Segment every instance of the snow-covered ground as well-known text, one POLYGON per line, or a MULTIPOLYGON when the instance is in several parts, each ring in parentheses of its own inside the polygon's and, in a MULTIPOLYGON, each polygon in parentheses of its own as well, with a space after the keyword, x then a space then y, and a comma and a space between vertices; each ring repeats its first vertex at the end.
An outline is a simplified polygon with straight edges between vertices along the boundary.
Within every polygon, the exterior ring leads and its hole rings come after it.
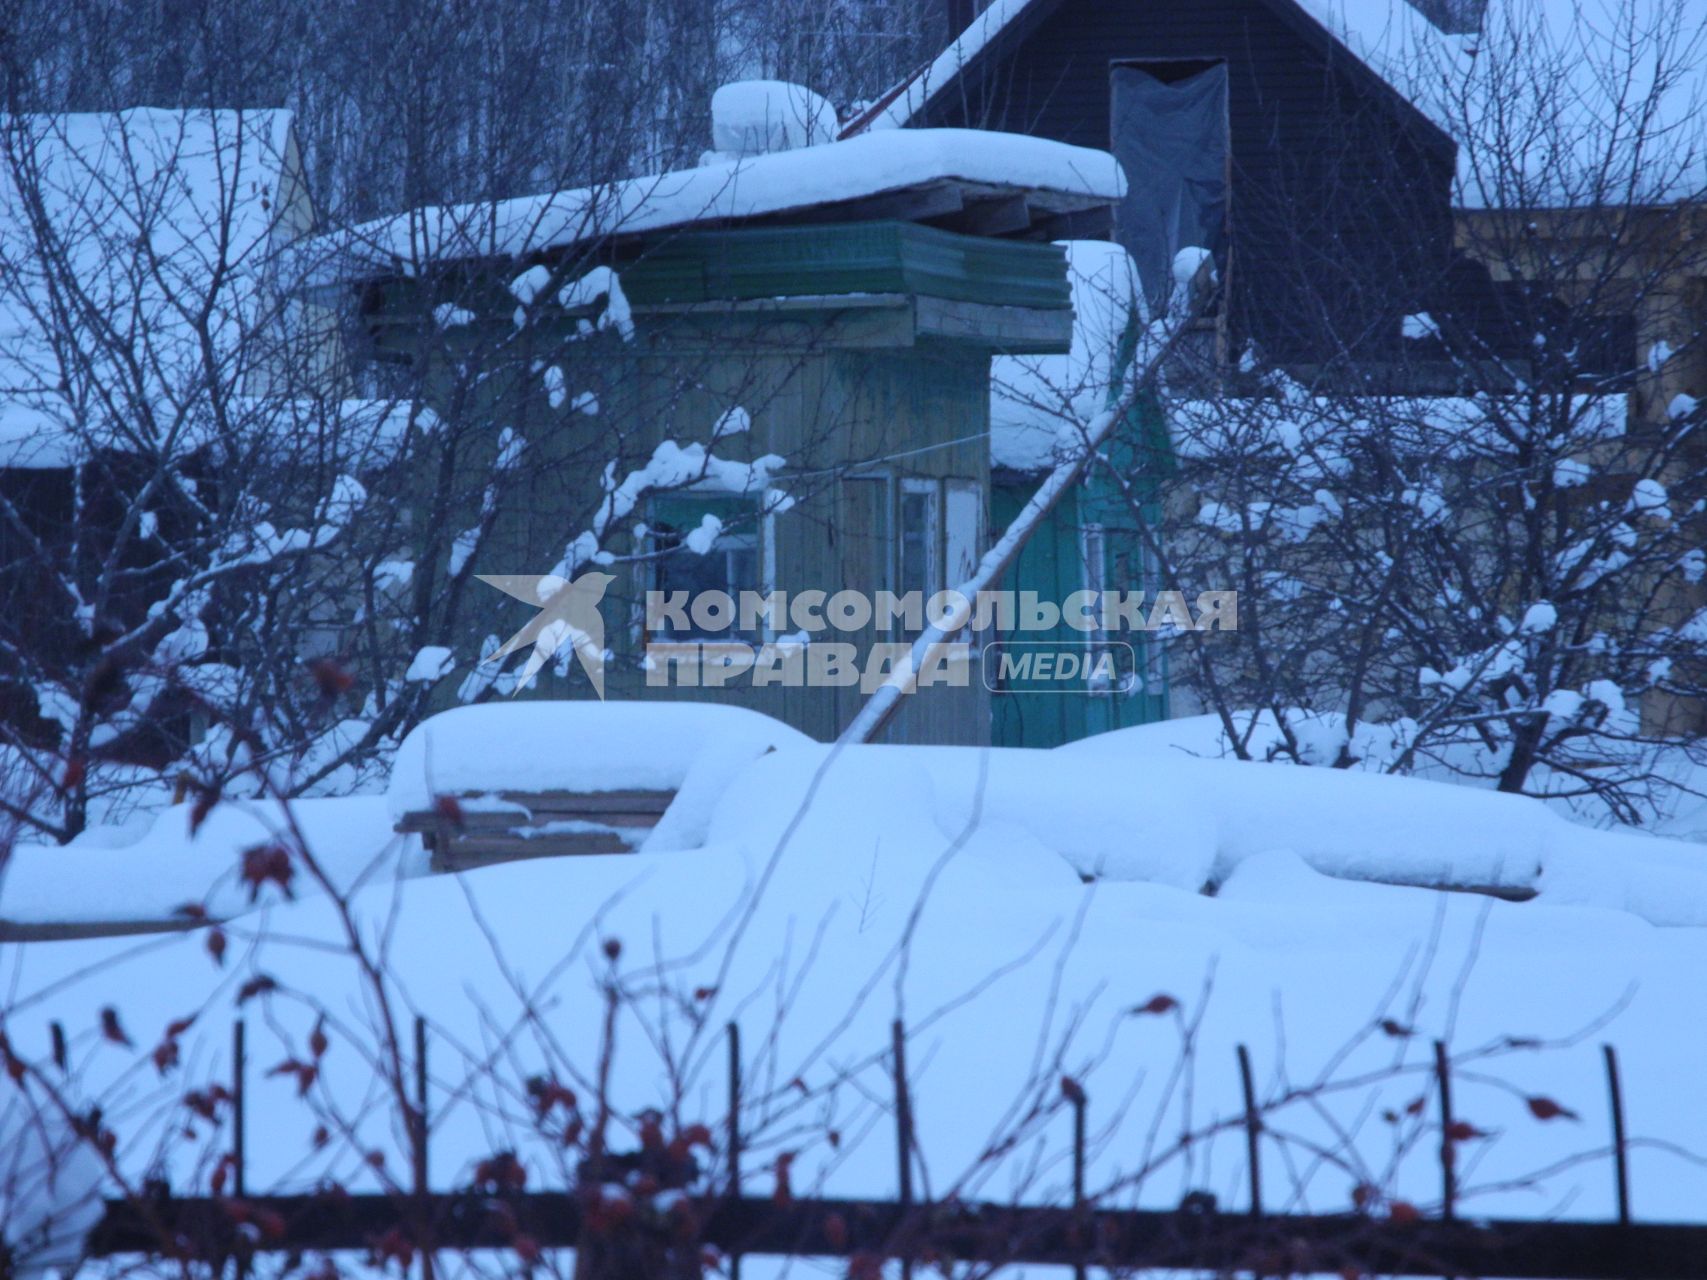
MULTIPOLYGON (((466 1186, 477 1158, 515 1148, 537 1186, 562 1185, 571 1157, 536 1131, 524 1080, 587 1081, 596 1067, 606 981, 621 980, 612 1096, 629 1116, 649 1105, 717 1127, 723 1115, 725 1023, 745 1032, 749 1167, 762 1191, 775 1154, 795 1150, 793 1189, 882 1194, 893 1187, 885 1055, 891 1018, 904 1018, 930 1193, 1046 1200, 1065 1185, 1068 1121, 1059 1109, 1059 1076, 1081 1080, 1091 1099, 1092 1181, 1123 1203, 1171 1205, 1192 1188, 1240 1205, 1244 1177, 1234 1045, 1248 1044, 1266 1103, 1269 1206, 1342 1210, 1360 1182, 1426 1208, 1440 1196, 1431 1040, 1445 1039, 1455 1057, 1457 1112, 1478 1134, 1458 1143, 1468 1213, 1603 1216, 1614 1203, 1600 1041, 1623 1056, 1636 1214, 1646 1220, 1707 1218, 1707 1106, 1692 1105, 1707 1066, 1699 977, 1707 968, 1707 877, 1697 845, 1576 827, 1537 802, 1408 779, 1172 756, 1144 734, 1115 734, 1051 752, 819 745, 726 708, 533 705, 473 708, 422 729, 403 757, 436 760, 431 793, 487 788, 505 758, 534 786, 603 784, 681 785, 701 816, 638 856, 534 860, 456 876, 400 877, 418 858, 365 798, 297 806, 302 830, 343 888, 353 867, 389 867, 346 898, 314 892, 299 867, 291 903, 263 881, 257 906, 225 924, 223 965, 208 953, 208 933, 7 946, 0 955, 7 1036, 20 1057, 45 1061, 51 1021, 67 1030, 73 1100, 103 1105, 127 1169, 164 1168, 179 1187, 205 1182, 219 1139, 176 1104, 189 1089, 223 1077, 231 1017, 248 1012, 252 1074, 249 1187, 304 1186, 325 1174, 357 1187, 379 1176, 360 1153, 379 1150, 394 1173, 408 1164, 384 1084, 384 1014, 363 960, 377 963, 392 1018, 420 1010, 433 1028, 434 1180, 466 1186), (1524 903, 1344 877, 1537 887, 1524 903), (329 1044, 305 1099, 283 1060, 309 1061, 308 1032, 321 1018, 329 1044), (166 1037, 182 1062, 164 1079, 148 1059, 166 1037), (1530 1099, 1552 1100, 1581 1118, 1538 1119, 1530 1099), (538 751, 555 713, 564 717, 559 755, 538 751), (110 1007, 135 1047, 100 1032, 110 1007), (316 1126, 353 1137, 315 1149, 316 1126)), ((168 863, 170 811, 127 853, 161 860, 159 900, 209 899, 221 912, 249 906, 231 855, 245 820, 220 812, 168 863)), ((420 800, 421 775, 399 776, 392 809, 420 800)), ((62 880, 60 901, 76 901, 99 876, 62 880)), ((118 861, 120 848, 61 856, 118 861)))
MULTIPOLYGON (((1645 767, 1666 785, 1656 789, 1643 823, 1650 833, 1707 845, 1707 770, 1697 760, 1699 753, 1680 741, 1675 747, 1645 748, 1645 767)), ((1400 726, 1362 723, 1348 740, 1343 715, 1294 709, 1287 713, 1287 723, 1304 762, 1329 765, 1348 747, 1355 760, 1352 769, 1380 773, 1392 768, 1406 740, 1400 726)), ((1201 714, 1128 729, 1098 740, 1095 750, 1116 749, 1124 753, 1178 758, 1228 759, 1236 756, 1223 723, 1215 714, 1201 714)), ((1411 771, 1413 776, 1460 786, 1491 787, 1490 753, 1450 744, 1421 753, 1411 771)), ((1234 727, 1248 757, 1258 760, 1290 757, 1272 711, 1234 713, 1234 727)), ((1600 800, 1556 797, 1546 801, 1557 813, 1594 828, 1617 825, 1600 800)), ((1538 771, 1534 781, 1538 788, 1545 782, 1545 771, 1538 771)))
POLYGON ((217 919, 239 914, 251 904, 251 893, 241 874, 243 853, 250 848, 293 841, 297 832, 334 885, 343 890, 424 870, 424 859, 392 837, 392 820, 384 796, 299 799, 286 808, 269 801, 239 800, 218 805, 194 828, 192 804, 173 805, 154 815, 138 813, 125 826, 93 827, 69 845, 27 844, 18 847, 0 870, 0 921, 18 924, 132 924, 172 920, 190 905, 217 919))

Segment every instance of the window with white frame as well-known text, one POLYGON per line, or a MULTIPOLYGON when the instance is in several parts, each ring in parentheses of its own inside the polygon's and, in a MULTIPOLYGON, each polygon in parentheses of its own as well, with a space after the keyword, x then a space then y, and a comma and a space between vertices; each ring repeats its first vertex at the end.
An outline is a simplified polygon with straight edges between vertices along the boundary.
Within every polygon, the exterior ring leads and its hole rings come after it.
POLYGON ((981 532, 984 498, 982 489, 975 480, 950 479, 945 482, 944 522, 945 564, 945 587, 953 589, 968 581, 976 571, 981 555, 981 532))
POLYGON ((941 492, 939 483, 933 479, 903 478, 900 483, 898 533, 898 566, 897 591, 902 593, 917 591, 925 601, 941 587, 940 559, 941 535, 941 492))
POLYGON ((665 621, 659 637, 679 641, 757 640, 740 629, 738 608, 725 626, 705 626, 691 605, 704 593, 724 593, 739 607, 742 593, 762 591, 764 576, 759 506, 746 496, 673 493, 655 496, 647 503, 646 552, 652 556, 651 589, 661 593, 685 592, 690 627, 685 631, 665 621))
POLYGON ((1107 545, 1105 527, 1099 523, 1087 523, 1080 527, 1079 534, 1082 569, 1082 589, 1094 593, 1099 606, 1097 611, 1098 625, 1090 634, 1093 639, 1099 642, 1106 638, 1101 622, 1100 602, 1106 590, 1107 578, 1106 565, 1107 545))
MULTIPOLYGON (((1081 589, 1094 594, 1090 597, 1095 603, 1096 626, 1085 635, 1087 643, 1098 646, 1104 645, 1108 638, 1102 622, 1102 601, 1107 588, 1107 537, 1105 527, 1099 523, 1086 523, 1079 527, 1079 544, 1081 563, 1081 589)), ((1092 694, 1105 695, 1115 692, 1115 682, 1111 680, 1101 665, 1094 669, 1098 674, 1093 675, 1089 690, 1092 694)))

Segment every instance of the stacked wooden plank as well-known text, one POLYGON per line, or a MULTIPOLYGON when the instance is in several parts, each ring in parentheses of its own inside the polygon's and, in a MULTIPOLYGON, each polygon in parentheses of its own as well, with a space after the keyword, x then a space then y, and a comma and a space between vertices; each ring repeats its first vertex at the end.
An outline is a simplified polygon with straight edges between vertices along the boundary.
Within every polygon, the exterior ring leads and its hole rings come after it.
POLYGON ((458 871, 495 863, 532 857, 630 853, 636 851, 674 799, 674 790, 623 790, 594 792, 547 791, 444 795, 431 810, 407 812, 395 827, 400 832, 420 835, 435 871, 458 871))

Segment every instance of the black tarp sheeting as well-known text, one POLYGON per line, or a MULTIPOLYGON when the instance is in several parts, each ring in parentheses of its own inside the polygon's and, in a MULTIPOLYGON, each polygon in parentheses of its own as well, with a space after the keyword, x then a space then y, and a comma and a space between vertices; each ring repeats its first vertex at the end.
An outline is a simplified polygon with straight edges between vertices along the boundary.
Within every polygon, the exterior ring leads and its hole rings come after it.
POLYGON ((1180 249, 1193 246, 1210 249, 1223 276, 1227 264, 1228 80, 1226 64, 1217 64, 1183 77, 1164 79, 1138 65, 1118 65, 1112 69, 1112 148, 1125 170, 1129 187, 1118 213, 1118 238, 1133 256, 1153 311, 1165 305, 1171 281, 1171 262, 1180 249))

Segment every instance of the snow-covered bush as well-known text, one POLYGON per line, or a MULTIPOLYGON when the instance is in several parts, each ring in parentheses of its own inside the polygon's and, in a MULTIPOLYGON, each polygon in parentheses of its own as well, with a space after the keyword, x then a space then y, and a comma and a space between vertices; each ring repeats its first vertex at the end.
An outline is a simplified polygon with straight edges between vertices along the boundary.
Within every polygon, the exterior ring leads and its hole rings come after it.
MULTIPOLYGON (((1480 37, 1364 50, 1459 143, 1458 256, 1433 280, 1393 280, 1386 364, 1347 344, 1306 363, 1271 363, 1252 350, 1218 395, 1174 396, 1168 407, 1177 460, 1160 552, 1174 575, 1240 591, 1240 631, 1176 644, 1175 682, 1223 720, 1235 752, 1249 753, 1258 718, 1279 729, 1258 754, 1315 764, 1437 771, 1508 790, 1578 799, 1599 816, 1646 822, 1670 804, 1682 773, 1664 762, 1698 749, 1707 720, 1707 598, 1701 554, 1707 498, 1696 408, 1680 395, 1698 379, 1707 315, 1676 284, 1701 268, 1691 220, 1700 214, 1702 148, 1678 109, 1701 81, 1707 46, 1673 8, 1637 0, 1607 4, 1605 23, 1522 1, 1494 6, 1480 37)), ((1316 251, 1301 230, 1295 256, 1304 275, 1316 251)))
POLYGON ((340 352, 330 312, 300 294, 302 263, 290 256, 310 217, 287 112, 139 110, 119 113, 8 115, 0 129, 0 520, 7 530, 0 561, 9 598, 0 616, 0 738, 9 761, 6 803, 25 833, 70 838, 101 813, 141 799, 165 800, 175 785, 216 787, 249 761, 265 761, 300 786, 352 784, 372 717, 354 727, 326 691, 345 679, 327 664, 312 678, 304 664, 332 661, 346 643, 341 631, 363 591, 347 560, 359 556, 370 485, 390 467, 403 440, 425 421, 406 398, 354 399, 335 376, 340 352))

